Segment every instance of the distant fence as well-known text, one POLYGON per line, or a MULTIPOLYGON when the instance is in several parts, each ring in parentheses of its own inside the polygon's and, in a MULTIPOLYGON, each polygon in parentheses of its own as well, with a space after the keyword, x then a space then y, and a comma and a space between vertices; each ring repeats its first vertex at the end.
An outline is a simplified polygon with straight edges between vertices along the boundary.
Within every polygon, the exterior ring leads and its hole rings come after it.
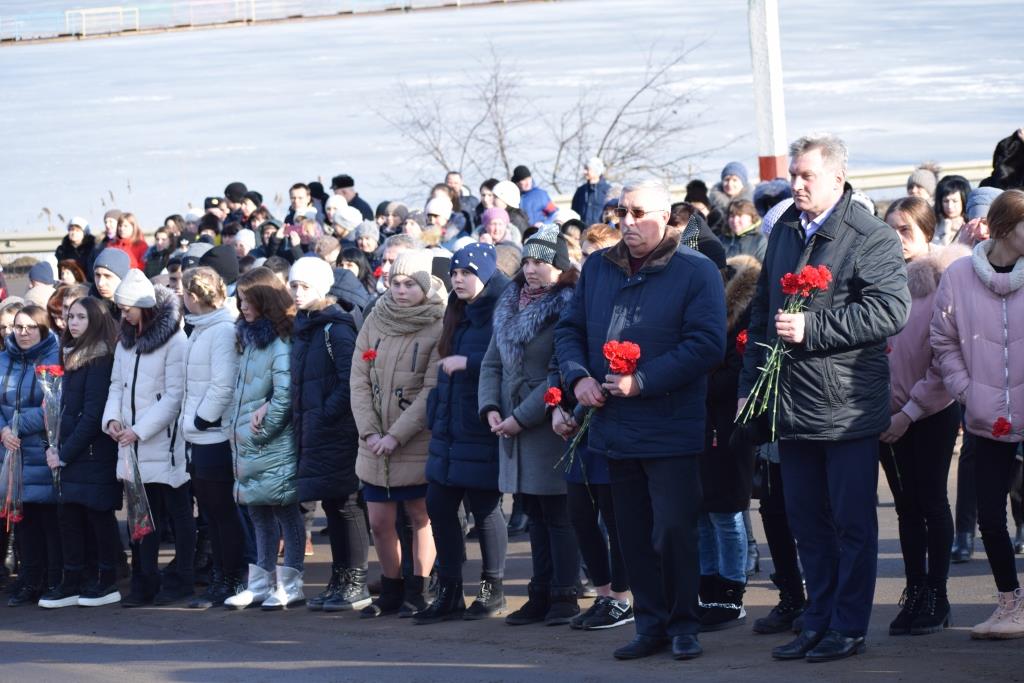
MULTIPOLYGON (((0 238, 0 261, 7 263, 18 255, 52 253, 56 248, 65 234, 63 225, 49 232, 33 233, 17 233, 9 229, 2 231, 0 238)), ((870 193, 905 188, 907 178, 914 169, 914 165, 881 169, 870 169, 850 172, 848 179, 853 186, 870 193)), ((965 176, 975 187, 979 181, 990 175, 992 167, 988 161, 950 163, 941 165, 942 175, 955 174, 965 176)), ((674 201, 681 201, 685 193, 685 185, 674 185, 670 189, 674 201)), ((552 196, 554 203, 560 207, 568 207, 571 201, 571 194, 552 196)))
POLYGON ((259 22, 374 12, 395 11, 532 1, 528 0, 182 0, 144 1, 121 6, 72 8, 64 12, 47 12, 0 15, 0 42, 7 42, 54 38, 84 37, 172 29, 183 29, 206 26, 255 23, 259 22))

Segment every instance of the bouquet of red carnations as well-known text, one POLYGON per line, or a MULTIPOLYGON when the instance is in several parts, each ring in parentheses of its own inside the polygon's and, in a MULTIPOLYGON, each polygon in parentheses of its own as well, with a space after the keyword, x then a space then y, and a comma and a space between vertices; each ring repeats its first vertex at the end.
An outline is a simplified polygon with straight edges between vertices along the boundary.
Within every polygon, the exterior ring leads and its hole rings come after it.
POLYGON ((121 447, 121 453, 126 462, 127 470, 127 476, 123 481, 127 501, 128 513, 128 525, 130 536, 132 542, 139 542, 147 535, 155 531, 155 527, 150 506, 142 478, 134 445, 121 447))
MULTIPOLYGON (((9 531, 23 519, 23 476, 21 450, 17 449, 5 449, 3 464, 0 468, 0 492, 2 492, 2 502, 0 502, 0 519, 4 519, 6 530, 9 531)), ((9 425, 14 436, 18 436, 18 428, 19 416, 16 411, 9 425)))
MULTIPOLYGON (((736 422, 744 424, 762 415, 767 411, 771 410, 771 422, 770 440, 775 442, 778 406, 778 384, 783 358, 790 353, 781 339, 776 339, 775 343, 771 345, 758 342, 758 345, 767 349, 767 357, 764 365, 759 367, 760 373, 748 397, 747 401, 736 422)), ((804 311, 815 295, 819 292, 827 290, 832 280, 832 274, 826 265, 815 266, 807 265, 798 273, 788 273, 781 278, 782 291, 787 297, 783 309, 785 313, 798 313, 804 311)), ((742 348, 746 348, 746 338, 742 348)))
MULTIPOLYGON (((64 370, 61 365, 37 365, 35 371, 44 394, 44 400, 42 405, 44 416, 44 422, 49 446, 59 452, 60 427, 62 412, 62 385, 64 370)), ((51 470, 55 488, 59 497, 61 493, 60 475, 61 467, 51 470)))

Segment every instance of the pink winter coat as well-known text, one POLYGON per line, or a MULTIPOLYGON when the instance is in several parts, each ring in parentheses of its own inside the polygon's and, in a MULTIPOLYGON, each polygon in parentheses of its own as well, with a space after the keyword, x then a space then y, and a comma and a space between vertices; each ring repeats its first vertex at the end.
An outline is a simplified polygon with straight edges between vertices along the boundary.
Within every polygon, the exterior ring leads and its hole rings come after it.
POLYGON ((933 354, 929 339, 936 292, 943 273, 953 261, 970 254, 970 249, 960 245, 941 247, 932 245, 927 255, 919 257, 907 264, 908 287, 912 298, 912 304, 907 324, 899 333, 889 339, 889 357, 891 381, 890 409, 893 414, 903 411, 914 423, 935 414, 954 402, 943 382, 937 358, 933 354))
POLYGON ((941 370, 944 382, 951 395, 966 406, 966 429, 975 435, 1004 442, 1016 443, 1024 441, 1024 258, 1019 258, 1011 273, 996 273, 986 257, 993 243, 989 240, 978 244, 971 255, 952 263, 942 277, 937 294, 931 326, 931 342, 941 370), (1000 417, 1008 419, 1012 425, 1011 434, 994 438, 992 425, 1000 417))

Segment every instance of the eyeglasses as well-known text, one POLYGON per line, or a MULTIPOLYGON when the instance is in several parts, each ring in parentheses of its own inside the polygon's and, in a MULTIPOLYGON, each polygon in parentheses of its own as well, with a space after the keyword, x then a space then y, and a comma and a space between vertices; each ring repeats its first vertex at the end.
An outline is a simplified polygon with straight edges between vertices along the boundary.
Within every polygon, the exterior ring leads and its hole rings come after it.
POLYGON ((16 325, 12 326, 13 330, 18 333, 28 333, 34 330, 38 329, 38 325, 32 324, 34 325, 16 325))
POLYGON ((665 208, 647 210, 637 207, 616 207, 614 210, 614 215, 619 218, 623 219, 630 214, 637 220, 641 220, 649 214, 661 212, 668 212, 668 209, 663 209, 665 208))

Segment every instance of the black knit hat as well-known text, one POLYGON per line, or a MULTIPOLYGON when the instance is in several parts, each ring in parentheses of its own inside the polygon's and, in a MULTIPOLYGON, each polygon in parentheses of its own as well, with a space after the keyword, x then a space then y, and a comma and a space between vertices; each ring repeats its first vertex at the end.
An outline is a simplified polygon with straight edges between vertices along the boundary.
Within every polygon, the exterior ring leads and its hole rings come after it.
POLYGON ((239 266, 237 254, 233 245, 219 245, 205 252, 199 260, 199 266, 209 266, 218 273, 227 285, 235 283, 239 277, 239 266))
POLYGON ((528 178, 532 175, 528 167, 524 165, 519 165, 514 168, 512 177, 511 178, 512 182, 517 183, 526 178, 528 178))
POLYGON ((346 174, 342 174, 333 177, 331 183, 331 190, 350 188, 354 187, 354 181, 352 177, 346 174))
POLYGON ((241 203, 248 189, 244 183, 235 181, 227 185, 224 190, 224 195, 226 199, 234 203, 241 203))
POLYGON ((263 202, 263 196, 259 192, 253 191, 249 191, 244 194, 243 199, 248 199, 252 201, 257 207, 261 207, 263 202))

